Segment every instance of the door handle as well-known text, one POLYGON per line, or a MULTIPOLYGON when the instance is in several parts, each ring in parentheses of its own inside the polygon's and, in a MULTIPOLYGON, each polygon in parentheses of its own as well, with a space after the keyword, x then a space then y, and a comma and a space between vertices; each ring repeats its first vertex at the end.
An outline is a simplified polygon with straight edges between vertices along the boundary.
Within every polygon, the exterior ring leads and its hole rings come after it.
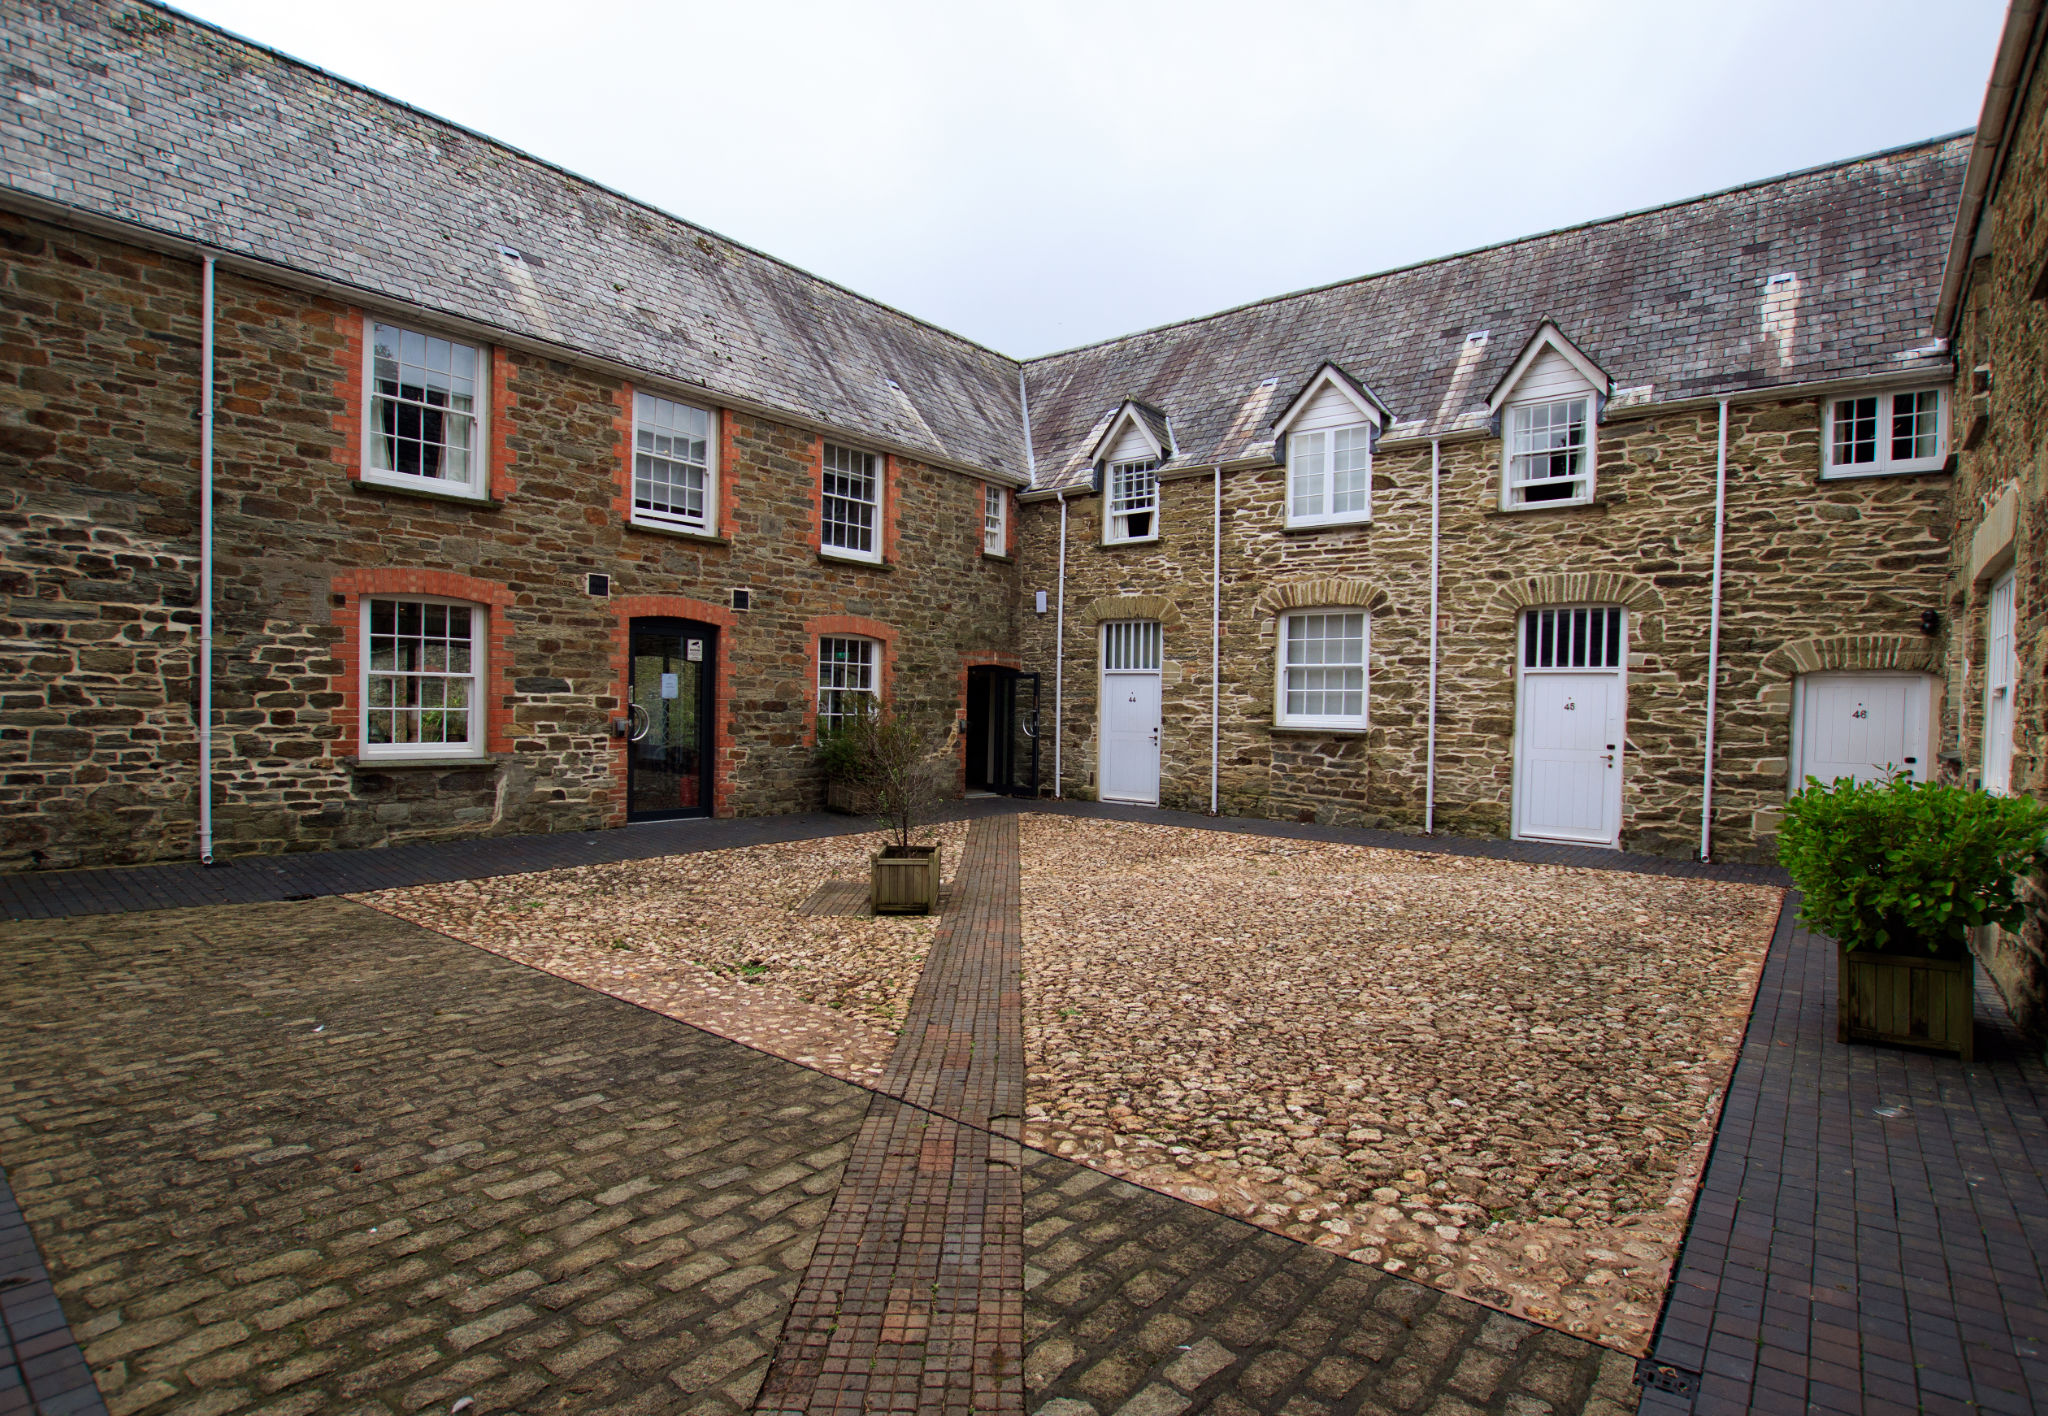
POLYGON ((635 742, 642 740, 651 731, 651 716, 644 705, 637 703, 629 704, 628 715, 628 740, 635 742), (638 729, 634 729, 637 714, 638 729))
POLYGON ((1615 766, 1615 754, 1611 749, 1604 754, 1606 762, 1606 766, 1611 769, 1615 766))
POLYGON ((1156 727, 1150 730, 1150 744, 1155 746, 1159 745, 1159 729, 1156 727))
POLYGON ((1038 735, 1037 715, 1033 713, 1028 720, 1021 724, 1021 730, 1026 738, 1035 739, 1038 735))

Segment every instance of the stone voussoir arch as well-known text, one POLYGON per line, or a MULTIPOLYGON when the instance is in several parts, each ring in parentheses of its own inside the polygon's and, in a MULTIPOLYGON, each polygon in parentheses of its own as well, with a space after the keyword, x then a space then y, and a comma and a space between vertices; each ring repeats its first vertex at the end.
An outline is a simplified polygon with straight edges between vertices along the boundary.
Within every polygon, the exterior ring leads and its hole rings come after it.
POLYGON ((1262 616, 1273 616, 1287 610, 1312 608, 1355 607, 1375 614, 1391 605, 1391 597, 1377 585, 1363 579, 1330 577, 1314 577, 1268 586, 1258 597, 1257 605, 1262 616))
POLYGON ((1497 611, 1510 618, 1526 608, 1560 605, 1618 605, 1637 614, 1659 614, 1666 608, 1661 592, 1648 580, 1619 571, 1555 573, 1523 577, 1504 582, 1495 589, 1494 602, 1497 611))
POLYGON ((1109 621, 1137 620, 1155 620, 1166 626, 1179 625, 1184 619, 1177 605, 1168 597, 1157 595, 1113 595, 1099 597, 1083 607, 1078 617, 1083 625, 1093 627, 1109 621))
POLYGON ((1835 670, 1889 670, 1905 672, 1940 673, 1941 667, 1938 642, 1922 636, 1899 634, 1870 634, 1815 637, 1789 642, 1765 655, 1760 666, 1766 674, 1788 676, 1835 670))

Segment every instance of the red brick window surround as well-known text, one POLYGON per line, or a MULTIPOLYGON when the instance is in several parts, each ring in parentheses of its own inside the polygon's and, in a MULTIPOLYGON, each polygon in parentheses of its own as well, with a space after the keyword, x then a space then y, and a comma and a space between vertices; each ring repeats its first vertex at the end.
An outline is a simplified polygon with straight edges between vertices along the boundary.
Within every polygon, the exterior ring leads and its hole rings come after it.
POLYGON ((510 630, 508 613, 513 595, 507 588, 454 572, 391 568, 347 571, 333 579, 331 622, 341 631, 332 690, 339 700, 330 717, 337 729, 336 756, 401 765, 407 761, 471 758, 511 751, 510 630), (379 619, 375 646, 368 631, 379 601, 394 605, 388 625, 379 619), (451 739, 459 707, 461 739, 451 739), (463 704, 450 704, 459 689, 463 704))
POLYGON ((833 690, 826 685, 836 684, 842 693, 871 692, 877 705, 888 703, 893 682, 898 632, 894 627, 861 616, 833 615, 807 620, 804 630, 811 649, 811 661, 806 678, 805 744, 817 742, 823 694, 833 690), (839 656, 827 663, 828 645, 849 642, 871 644, 871 654, 866 658, 867 678, 857 682, 859 665, 839 656))
POLYGON ((365 482, 487 501, 492 494, 493 464, 499 460, 491 422, 493 394, 505 379, 491 348, 393 318, 363 315, 360 452, 356 462, 357 476, 365 482))

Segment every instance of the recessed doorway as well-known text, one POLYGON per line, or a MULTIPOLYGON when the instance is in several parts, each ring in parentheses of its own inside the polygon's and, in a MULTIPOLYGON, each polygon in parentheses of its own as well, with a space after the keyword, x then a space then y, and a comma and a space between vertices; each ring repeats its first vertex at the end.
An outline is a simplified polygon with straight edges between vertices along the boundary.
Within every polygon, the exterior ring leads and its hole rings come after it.
POLYGON ((627 745, 628 821, 643 821, 712 815, 717 627, 680 619, 650 618, 630 621, 627 745))

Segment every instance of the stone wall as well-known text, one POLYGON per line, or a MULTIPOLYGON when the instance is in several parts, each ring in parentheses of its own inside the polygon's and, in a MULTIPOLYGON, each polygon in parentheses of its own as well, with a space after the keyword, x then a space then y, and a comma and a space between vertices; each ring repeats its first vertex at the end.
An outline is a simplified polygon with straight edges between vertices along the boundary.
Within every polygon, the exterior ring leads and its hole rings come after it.
MULTIPOLYGON (((1683 855, 1698 848, 1712 555, 1716 410, 1618 417, 1599 430, 1597 502, 1581 509, 1498 511, 1501 442, 1486 437, 1443 444, 1436 828, 1457 834, 1504 835, 1510 830, 1515 706, 1514 639, 1519 609, 1543 603, 1620 603, 1630 610, 1623 846, 1683 855)), ((1370 526, 1284 531, 1280 469, 1228 473, 1224 479, 1220 795, 1224 813, 1421 830, 1424 816, 1427 732, 1430 449, 1386 446, 1375 462, 1370 526), (1273 727, 1277 611, 1330 600, 1371 605, 1368 731, 1359 736, 1273 727)), ((1731 415, 1715 827, 1716 854, 1730 859, 1766 853, 1787 788, 1792 680, 1819 641, 1855 641, 1833 661, 1839 667, 1936 666, 1918 617, 1940 603, 1947 559, 1945 475, 1820 482, 1818 405, 1804 400, 1736 406, 1731 415)), ((1095 794, 1097 648, 1090 606, 1111 596, 1158 596, 1166 602, 1162 804, 1206 810, 1210 796, 1212 481, 1204 478, 1164 483, 1160 541, 1140 546, 1101 546, 1099 496, 1069 497, 1063 788, 1077 798, 1095 794)), ((1058 503, 1029 505, 1020 527, 1025 589, 1057 591, 1058 503)), ((1053 614, 1025 617, 1025 664, 1053 678, 1053 614)))
MULTIPOLYGON (((2037 70, 2022 97, 2005 165, 1984 217, 1991 247, 1971 268, 1955 340, 1959 384, 1954 423, 1962 443, 1955 489, 1955 532, 1947 591, 1953 628, 1948 647, 1948 680, 1954 687, 1944 719, 1944 740, 1957 755, 1963 780, 1976 780, 1983 763, 1985 616, 1991 580, 2009 565, 2015 571, 2015 686, 2012 788, 2048 801, 2048 291, 2041 286, 2048 263, 2048 84, 2037 70)), ((2017 1016, 2032 1031, 2048 1031, 2048 883, 2036 878, 2028 892, 2032 912, 2024 931, 1986 940, 1983 955, 2017 1016)))
MULTIPOLYGON (((633 612, 723 617, 718 804, 721 815, 812 808, 822 792, 811 757, 817 627, 860 623, 889 638, 891 699, 950 715, 962 710, 967 663, 1015 661, 1016 567, 981 553, 982 482, 892 457, 889 554, 882 568, 826 562, 817 555, 817 435, 730 410, 720 416, 723 492, 719 536, 693 539, 625 524, 629 394, 615 377, 504 348, 493 354, 491 505, 452 503, 358 481, 362 312, 224 271, 217 294, 216 838, 224 854, 367 845, 481 833, 587 829, 623 820, 623 753, 606 729, 623 696, 623 620, 633 612), (487 601, 494 644, 487 761, 442 769, 356 762, 355 619, 361 594, 403 588, 487 601), (588 594, 589 572, 611 576, 610 597, 588 594), (730 611, 732 588, 752 590, 751 610, 730 611)), ((175 858, 193 852, 197 755, 193 682, 196 645, 199 283, 196 266, 18 217, 0 216, 6 300, 0 306, 0 659, 0 864, 75 865, 175 858)))

